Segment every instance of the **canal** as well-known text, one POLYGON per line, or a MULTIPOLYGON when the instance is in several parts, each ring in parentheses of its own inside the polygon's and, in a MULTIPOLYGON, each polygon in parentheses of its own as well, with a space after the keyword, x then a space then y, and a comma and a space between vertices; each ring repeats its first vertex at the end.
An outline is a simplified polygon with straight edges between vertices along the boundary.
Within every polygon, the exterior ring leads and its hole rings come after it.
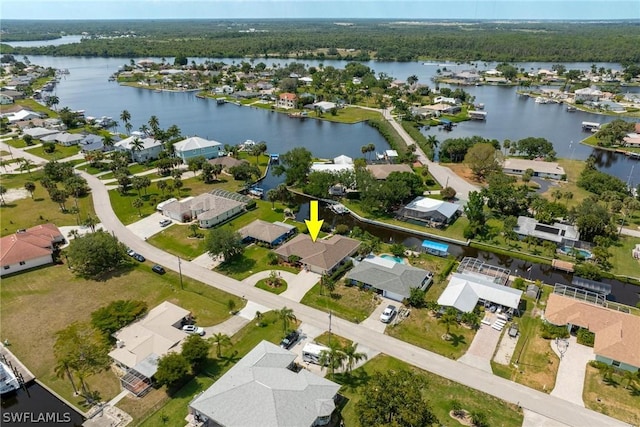
POLYGON ((0 423, 3 426, 16 426, 35 425, 50 426, 54 425, 78 427, 82 426, 84 421, 84 417, 71 407, 59 399, 38 383, 34 381, 28 385, 26 389, 21 389, 14 393, 2 396, 1 401, 2 416, 0 423))

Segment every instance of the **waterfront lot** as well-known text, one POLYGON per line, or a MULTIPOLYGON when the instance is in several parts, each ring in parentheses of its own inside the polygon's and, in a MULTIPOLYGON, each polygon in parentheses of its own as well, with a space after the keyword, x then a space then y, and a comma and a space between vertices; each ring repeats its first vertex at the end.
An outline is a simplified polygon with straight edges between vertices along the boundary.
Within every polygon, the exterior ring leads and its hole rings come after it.
MULTIPOLYGON (((151 308, 165 300, 178 304, 194 314, 199 324, 206 326, 217 324, 229 317, 227 302, 232 298, 239 309, 243 304, 241 299, 185 277, 183 290, 178 275, 172 271, 160 276, 152 272, 150 263, 144 263, 127 270, 121 270, 102 281, 86 280, 75 277, 65 265, 49 266, 2 279, 0 290, 2 305, 0 319, 2 323, 3 339, 8 339, 11 344, 11 349, 40 380, 74 404, 80 404, 80 399, 74 396, 70 383, 65 377, 59 378, 54 374, 55 361, 53 350, 56 332, 76 321, 88 322, 93 311, 115 300, 122 299, 143 300, 151 308)), ((99 392, 103 400, 108 400, 116 395, 120 390, 117 378, 109 369, 87 379, 90 389, 99 392)))
POLYGON ((587 365, 583 394, 584 403, 586 407, 621 420, 634 425, 640 425, 640 388, 637 381, 628 385, 628 380, 618 373, 612 373, 611 379, 605 380, 600 372, 595 368, 587 365))
POLYGON ((342 410, 342 416, 347 426, 360 426, 355 410, 355 405, 361 399, 362 387, 366 387, 375 372, 385 372, 403 370, 407 370, 426 379, 427 386, 422 395, 428 402, 441 425, 460 425, 449 416, 452 401, 457 399, 465 410, 472 412, 476 411, 483 412, 487 418, 487 425, 494 426, 522 426, 523 416, 516 406, 469 388, 428 372, 414 368, 403 362, 385 355, 379 355, 369 361, 361 367, 353 371, 351 375, 347 374, 336 374, 335 381, 342 385, 340 393, 348 399, 346 405, 342 410))

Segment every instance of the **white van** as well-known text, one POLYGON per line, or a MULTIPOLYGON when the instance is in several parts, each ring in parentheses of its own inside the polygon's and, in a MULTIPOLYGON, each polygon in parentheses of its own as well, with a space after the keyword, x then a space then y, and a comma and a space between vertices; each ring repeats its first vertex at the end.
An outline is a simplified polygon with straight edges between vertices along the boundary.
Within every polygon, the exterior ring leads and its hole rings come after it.
POLYGON ((308 363, 319 364, 320 359, 322 351, 329 351, 329 348, 324 346, 313 343, 307 343, 304 347, 302 351, 302 357, 303 361, 308 363))

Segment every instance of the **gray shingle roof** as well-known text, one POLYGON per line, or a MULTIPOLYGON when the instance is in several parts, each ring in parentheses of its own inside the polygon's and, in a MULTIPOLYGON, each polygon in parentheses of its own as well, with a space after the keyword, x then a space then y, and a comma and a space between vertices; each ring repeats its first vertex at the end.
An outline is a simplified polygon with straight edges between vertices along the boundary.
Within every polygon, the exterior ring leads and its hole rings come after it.
POLYGON ((295 227, 291 225, 282 223, 271 223, 258 219, 237 231, 245 238, 250 237, 256 240, 264 242, 271 243, 292 230, 295 227))
POLYGON ((369 285, 377 289, 386 291, 401 295, 406 298, 410 296, 410 288, 421 288, 424 280, 432 277, 432 273, 426 270, 384 259, 377 257, 371 257, 365 259, 347 273, 346 277, 369 285))
POLYGON ((311 426, 318 417, 330 415, 334 408, 333 399, 341 386, 304 369, 297 373, 286 368, 295 360, 295 354, 266 341, 262 341, 214 384, 191 402, 190 407, 218 424, 227 427, 249 427, 253 426, 276 427, 290 427, 311 426))

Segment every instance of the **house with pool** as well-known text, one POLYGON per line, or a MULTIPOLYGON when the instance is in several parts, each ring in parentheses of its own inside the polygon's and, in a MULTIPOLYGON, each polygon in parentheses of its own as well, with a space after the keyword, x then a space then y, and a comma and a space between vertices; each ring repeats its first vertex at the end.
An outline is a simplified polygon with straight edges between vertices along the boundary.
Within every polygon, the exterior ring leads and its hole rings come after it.
POLYGON ((429 271, 411 266, 406 264, 401 260, 391 257, 368 256, 361 261, 351 270, 346 275, 346 279, 348 279, 352 285, 358 285, 373 289, 379 293, 384 297, 398 301, 402 301, 410 296, 412 288, 417 288, 425 291, 433 283, 433 273, 429 271))

